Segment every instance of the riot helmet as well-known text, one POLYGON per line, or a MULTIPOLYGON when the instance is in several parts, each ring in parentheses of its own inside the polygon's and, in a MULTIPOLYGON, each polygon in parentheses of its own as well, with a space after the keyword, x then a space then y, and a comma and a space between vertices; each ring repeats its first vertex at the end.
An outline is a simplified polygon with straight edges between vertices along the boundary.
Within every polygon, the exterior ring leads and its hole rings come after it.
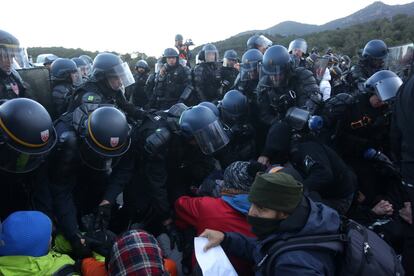
POLYGON ((224 123, 229 126, 233 126, 235 124, 244 122, 247 117, 248 109, 248 102, 247 97, 237 90, 230 90, 225 94, 223 98, 219 103, 218 107, 220 111, 221 118, 224 123))
POLYGON ((234 67, 234 66, 238 61, 238 56, 236 51, 232 49, 230 50, 225 51, 223 58, 223 66, 226 67, 234 67))
POLYGON ((250 49, 243 54, 242 58, 242 62, 240 68, 240 77, 242 81, 255 80, 259 79, 259 65, 262 61, 263 57, 263 55, 259 50, 255 49, 250 49))
POLYGON ((87 118, 80 129, 81 142, 80 143, 80 155, 83 162, 89 167, 96 170, 101 170, 105 171, 115 166, 120 157, 129 149, 131 141, 130 138, 130 127, 127 122, 125 115, 120 111, 114 107, 110 106, 103 106, 94 110, 87 118))
POLYGON ((30 99, 24 98, 19 98, 6 101, 0 106, 0 169, 12 173, 24 173, 32 171, 45 161, 46 157, 55 145, 57 140, 55 131, 51 117, 44 107, 40 104, 30 99))
POLYGON ((78 69, 79 67, 80 72, 83 78, 84 77, 88 77, 89 73, 89 67, 88 63, 84 60, 80 58, 76 58, 76 57, 71 59, 76 65, 78 69))
POLYGON ((93 63, 91 75, 95 81, 105 81, 109 88, 113 90, 123 90, 127 87, 135 82, 133 76, 127 63, 122 61, 121 58, 114 54, 110 53, 99 53, 95 58, 93 63))
POLYGON ((263 76, 267 77, 270 83, 274 87, 278 87, 282 86, 287 83, 288 76, 292 68, 292 62, 287 50, 284 46, 278 45, 274 45, 267 50, 263 56, 263 59, 260 72, 263 76))
POLYGON ((145 60, 142 59, 138 61, 137 62, 135 65, 135 69, 138 70, 140 68, 144 69, 145 72, 149 72, 150 70, 148 64, 145 60))
POLYGON ((173 67, 178 65, 179 63, 179 54, 177 50, 173 48, 168 48, 164 50, 163 55, 163 63, 166 63, 168 66, 173 67))
POLYGON ((301 57, 305 54, 307 53, 307 43, 304 39, 300 38, 298 38, 290 42, 288 50, 289 53, 295 56, 301 57))
POLYGON ((11 34, 5 31, 0 30, 0 70, 4 71, 8 75, 10 75, 12 70, 12 65, 15 60, 19 61, 24 59, 24 54, 23 50, 20 46, 19 40, 11 34))
POLYGON ((181 132, 185 138, 194 138, 203 153, 209 155, 214 153, 224 147, 229 143, 229 138, 218 118, 210 108, 203 106, 196 106, 183 112, 179 122, 181 132))
POLYGON ((58 58, 52 63, 51 68, 51 80, 54 81, 68 81, 75 86, 79 86, 82 82, 82 77, 80 69, 79 69, 74 61, 66 58, 58 58))
POLYGON ((401 79, 398 75, 391 71, 387 70, 381 70, 372 75, 364 84, 365 88, 367 92, 375 93, 379 99, 383 102, 389 101, 393 99, 396 95, 400 87, 403 83, 401 79))
POLYGON ((388 54, 388 50, 387 46, 384 41, 376 39, 368 42, 365 46, 362 52, 362 59, 368 63, 372 68, 379 69, 383 68, 385 63, 385 59, 387 58, 388 54))
POLYGON ((59 58, 59 57, 53 54, 49 54, 51 55, 47 55, 44 60, 43 65, 47 67, 51 66, 51 65, 55 60, 59 58))
POLYGON ((200 106, 204 106, 208 108, 213 111, 213 112, 218 118, 220 115, 220 113, 218 107, 214 104, 211 102, 205 101, 198 104, 200 106))
POLYGON ((217 62, 219 58, 219 53, 215 45, 209 43, 205 45, 204 45, 202 49, 203 55, 203 60, 208 63, 211 62, 217 62))
POLYGON ((263 35, 252 35, 247 41, 247 49, 257 49, 263 53, 267 50, 266 49, 273 45, 272 41, 263 35))
POLYGON ((87 65, 86 74, 87 77, 89 77, 91 73, 93 61, 91 57, 87 55, 83 55, 79 56, 79 58, 85 61, 87 65))

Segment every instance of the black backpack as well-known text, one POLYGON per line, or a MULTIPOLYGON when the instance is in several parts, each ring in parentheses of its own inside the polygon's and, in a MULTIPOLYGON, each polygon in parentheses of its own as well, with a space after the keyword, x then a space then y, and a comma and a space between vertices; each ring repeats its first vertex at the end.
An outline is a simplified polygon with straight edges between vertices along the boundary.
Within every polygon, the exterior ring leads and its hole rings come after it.
POLYGON ((269 249, 267 254, 257 266, 258 269, 264 269, 264 275, 272 275, 274 268, 274 262, 279 255, 288 251, 299 250, 324 250, 331 251, 336 255, 336 275, 345 276, 351 275, 370 276, 404 276, 404 271, 400 261, 391 247, 374 232, 352 220, 347 219, 343 219, 340 233, 332 235, 321 235, 296 237, 285 240, 278 241, 269 249))

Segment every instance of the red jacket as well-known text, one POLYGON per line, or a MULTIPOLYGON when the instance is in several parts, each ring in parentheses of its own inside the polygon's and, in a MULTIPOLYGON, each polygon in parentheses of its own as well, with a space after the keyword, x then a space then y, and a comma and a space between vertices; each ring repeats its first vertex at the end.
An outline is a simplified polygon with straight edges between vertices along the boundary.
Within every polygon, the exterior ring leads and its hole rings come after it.
MULTIPOLYGON (((195 227, 198 236, 207 228, 223 232, 237 232, 249 237, 256 237, 251 231, 251 227, 247 222, 246 216, 231 207, 230 205, 220 198, 204 197, 194 197, 182 196, 175 202, 176 222, 177 226, 181 228, 186 228, 190 226, 195 227)), ((229 256, 231 262, 239 275, 252 275, 252 264, 244 260, 229 256)))

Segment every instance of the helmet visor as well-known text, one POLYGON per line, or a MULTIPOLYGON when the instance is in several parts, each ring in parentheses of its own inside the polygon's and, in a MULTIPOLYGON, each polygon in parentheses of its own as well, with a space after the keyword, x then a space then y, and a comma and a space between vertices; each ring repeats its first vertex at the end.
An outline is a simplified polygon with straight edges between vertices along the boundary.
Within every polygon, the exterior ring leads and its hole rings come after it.
POLYGON ((214 50, 205 50, 205 61, 208 62, 216 62, 218 59, 218 52, 214 50))
POLYGON ((223 61, 223 66, 226 67, 234 67, 237 62, 237 60, 235 59, 224 58, 223 61))
POLYGON ((80 147, 80 157, 84 164, 92 169, 100 171, 107 171, 111 169, 119 162, 120 158, 120 157, 109 158, 104 156, 100 155, 95 151, 84 141, 82 141, 80 147))
POLYGON ((135 82, 131 71, 127 63, 125 62, 123 63, 118 65, 112 68, 107 74, 107 76, 109 84, 113 90, 118 90, 127 87, 135 82))
POLYGON ((80 86, 82 83, 83 82, 81 70, 79 67, 76 72, 71 73, 72 84, 75 86, 80 86))
POLYGON ((399 77, 391 77, 393 78, 388 78, 380 81, 375 84, 375 92, 381 101, 386 101, 390 100, 395 97, 399 89, 403 82, 402 81, 399 77))
POLYGON ((256 44, 263 47, 267 49, 268 48, 273 45, 272 41, 266 37, 262 35, 260 35, 257 39, 255 44, 256 44))
POLYGON ((266 77, 269 84, 273 86, 274 87, 279 87, 283 85, 286 77, 285 70, 286 72, 286 66, 274 65, 270 66, 266 66, 266 67, 262 65, 261 67, 260 74, 260 80, 264 77, 266 77))
POLYGON ((45 162, 48 153, 36 154, 32 154, 24 153, 18 150, 10 145, 6 143, 0 143, 0 170, 6 171, 12 173, 26 173, 34 170, 39 167, 41 163, 45 162))
POLYGON ((202 152, 207 155, 210 155, 219 150, 225 146, 229 143, 229 138, 225 132, 222 126, 218 120, 216 120, 204 128, 194 133, 194 137, 198 144, 202 152))
POLYGON ((24 63, 25 58, 23 52, 24 52, 21 48, 17 47, 5 47, 0 44, 0 69, 1 69, 7 73, 11 73, 11 71, 13 63, 17 63, 17 67, 24 68, 25 64, 24 63))
POLYGON ((286 114, 285 120, 293 129, 298 130, 303 130, 307 123, 310 117, 310 115, 309 111, 295 107, 290 107, 292 108, 289 108, 286 114))

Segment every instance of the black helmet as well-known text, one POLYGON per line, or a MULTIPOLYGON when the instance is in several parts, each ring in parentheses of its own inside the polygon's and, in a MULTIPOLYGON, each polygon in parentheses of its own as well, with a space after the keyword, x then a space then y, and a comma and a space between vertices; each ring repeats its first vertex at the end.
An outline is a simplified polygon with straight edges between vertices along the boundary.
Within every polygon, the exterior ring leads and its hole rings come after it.
POLYGON ((237 90, 230 90, 225 94, 223 98, 219 103, 219 109, 221 113, 221 117, 224 123, 231 126, 236 123, 241 121, 245 117, 247 116, 248 110, 248 102, 247 97, 237 90))
POLYGON ((175 34, 175 41, 183 41, 183 36, 181 34, 177 34, 176 36, 175 34))
POLYGON ((272 41, 266 37, 262 35, 252 35, 247 41, 247 49, 258 49, 263 47, 265 49, 273 45, 272 41))
POLYGON ((93 60, 90 56, 86 55, 82 55, 78 57, 80 58, 86 62, 87 63, 91 65, 93 64, 93 60))
POLYGON ((11 34, 5 31, 1 30, 0 31, 0 59, 4 62, 0 62, 0 69, 9 74, 11 73, 13 59, 17 57, 21 57, 23 56, 23 52, 20 46, 18 39, 11 34))
MULTIPOLYGON (((215 45, 210 43, 206 44, 205 44, 202 49, 204 59, 202 59, 206 62, 217 62, 219 58, 219 53, 215 45), (214 57, 212 56, 213 54, 214 56, 214 57)), ((200 56, 199 58, 201 58, 200 56)))
POLYGON ((292 67, 292 62, 289 54, 287 50, 284 46, 278 45, 274 45, 266 50, 265 54, 263 55, 263 59, 261 69, 261 73, 264 75, 270 76, 273 86, 277 87, 281 85, 286 79, 288 74, 289 74, 292 67))
POLYGON ((44 160, 56 143, 56 134, 51 117, 44 107, 40 104, 32 100, 25 98, 19 98, 5 101, 0 107, 0 169, 6 171, 16 173, 22 173, 31 171, 37 168, 44 160))
POLYGON ((260 62, 262 62, 263 56, 263 55, 259 50, 255 49, 249 49, 243 54, 242 58, 242 62, 240 68, 240 77, 242 81, 250 80, 254 80, 258 78, 258 71, 260 62))
POLYGON ((188 138, 193 137, 196 141, 201 150, 205 154, 211 154, 217 151, 225 146, 229 143, 229 139, 217 117, 211 109, 205 106, 196 106, 183 112, 180 119, 179 123, 181 131, 184 136, 188 138))
POLYGON ((129 67, 127 63, 122 61, 121 58, 114 54, 110 53, 100 53, 95 57, 92 68, 92 73, 93 78, 97 81, 102 81, 107 80, 110 88, 114 90, 118 90, 122 87, 127 87, 135 82, 129 67), (116 80, 113 84, 111 80, 116 80))
POLYGON ((163 58, 169 58, 173 57, 178 58, 179 54, 176 49, 172 48, 168 48, 164 50, 163 54, 163 58))
POLYGON ((238 56, 236 51, 232 49, 230 50, 225 51, 223 58, 223 66, 226 67, 233 67, 238 61, 238 56))
POLYGON ((303 54, 306 54, 307 52, 307 42, 302 38, 298 38, 290 42, 288 50, 289 53, 293 53, 291 52, 296 49, 300 50, 303 54))
POLYGON ((365 46, 362 52, 362 57, 366 59, 368 58, 377 59, 382 59, 386 58, 388 54, 388 50, 387 46, 384 41, 375 39, 368 42, 365 46))
POLYGON ((230 50, 225 51, 223 58, 226 59, 238 60, 238 56, 236 51, 232 49, 230 50))
POLYGON ((403 82, 398 76, 398 75, 391 71, 387 70, 381 70, 372 75, 364 84, 365 88, 367 92, 375 93, 381 101, 387 101, 393 99, 396 95, 399 89, 403 82))
POLYGON ((204 106, 208 108, 213 111, 213 112, 218 118, 220 115, 220 114, 219 110, 216 105, 211 102, 205 101, 200 103, 199 102, 198 106, 204 106))
POLYGON ((81 135, 82 139, 80 149, 81 157, 85 164, 94 169, 99 170, 107 170, 116 164, 112 159, 123 155, 129 148, 131 142, 130 139, 130 128, 124 114, 116 108, 108 106, 98 108, 91 113, 86 121, 85 121, 81 135))
POLYGON ((77 59, 76 57, 71 59, 76 65, 78 69, 79 67, 80 72, 82 76, 87 77, 89 74, 90 70, 90 66, 84 59, 78 58, 77 59))
POLYGON ((141 68, 145 69, 145 71, 150 71, 148 64, 145 60, 142 59, 138 61, 137 62, 135 65, 135 67, 136 69, 141 68))
POLYGON ((86 60, 85 62, 83 59, 75 57, 75 58, 70 59, 75 63, 78 68, 80 68, 84 66, 87 66, 86 60))
POLYGON ((75 86, 80 85, 82 81, 82 77, 74 61, 71 60, 66 58, 58 58, 52 63, 51 68, 51 80, 54 81, 69 81, 75 85, 75 86))
POLYGON ((44 60, 43 65, 51 65, 55 60, 59 58, 59 57, 53 54, 49 54, 51 55, 47 55, 44 60))

